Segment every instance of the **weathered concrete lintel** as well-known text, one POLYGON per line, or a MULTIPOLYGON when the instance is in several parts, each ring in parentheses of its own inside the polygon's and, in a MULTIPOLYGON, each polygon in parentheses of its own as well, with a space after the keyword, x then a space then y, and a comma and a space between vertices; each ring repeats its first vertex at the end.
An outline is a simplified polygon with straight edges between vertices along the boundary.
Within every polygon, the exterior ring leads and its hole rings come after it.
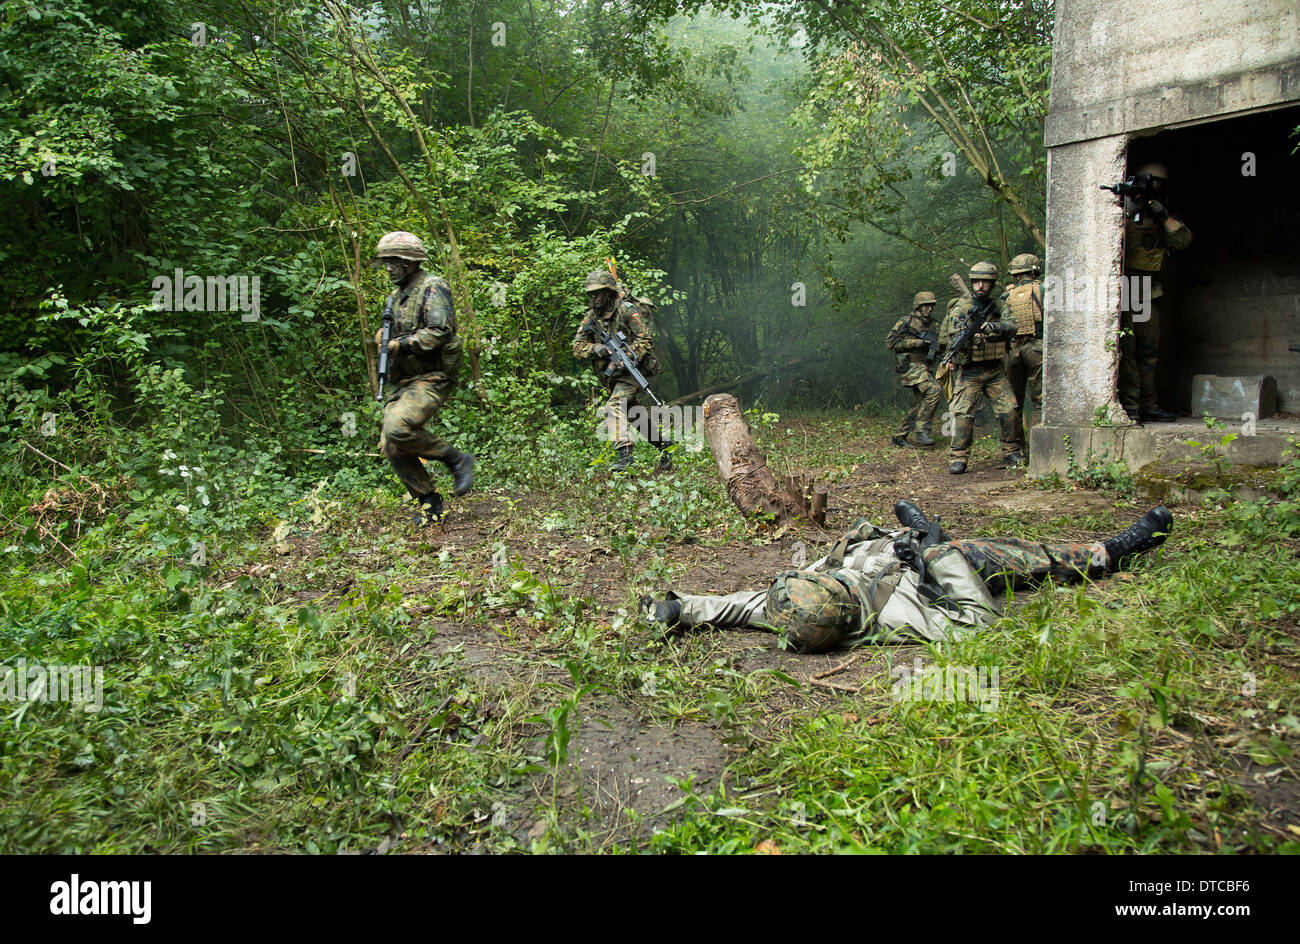
POLYGON ((1240 425, 1226 424, 1223 430, 1211 431, 1202 424, 1188 421, 1172 424, 1154 424, 1142 427, 1036 426, 1030 430, 1030 477, 1068 472, 1068 453, 1072 450, 1076 466, 1088 465, 1090 451, 1094 460, 1122 459, 1132 472, 1155 461, 1203 462, 1207 458, 1200 448, 1186 444, 1186 440, 1193 439, 1203 443, 1216 443, 1226 433, 1237 433, 1237 438, 1227 446, 1223 457, 1229 464, 1266 467, 1279 465, 1288 447, 1288 437, 1300 436, 1300 423, 1290 420, 1257 425, 1254 435, 1244 435, 1240 425), (1070 440, 1069 451, 1064 441, 1067 434, 1070 440))
POLYGON ((1083 107, 1048 113, 1045 129, 1046 147, 1051 147, 1099 138, 1181 126, 1234 115, 1283 107, 1300 102, 1300 59, 1242 72, 1232 76, 1214 78, 1179 86, 1148 89, 1114 100, 1100 102, 1083 107))

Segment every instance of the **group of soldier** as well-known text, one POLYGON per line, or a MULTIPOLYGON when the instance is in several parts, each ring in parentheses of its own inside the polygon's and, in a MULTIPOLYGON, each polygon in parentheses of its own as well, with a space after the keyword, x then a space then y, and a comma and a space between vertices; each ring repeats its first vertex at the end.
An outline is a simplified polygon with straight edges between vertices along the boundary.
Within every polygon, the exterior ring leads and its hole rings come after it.
MULTIPOLYGON (((1025 433, 1026 407, 1042 408, 1044 314, 1041 259, 1023 252, 1010 260, 1012 283, 998 299, 996 317, 989 316, 971 342, 949 359, 944 353, 980 308, 990 303, 999 272, 994 264, 980 261, 970 269, 970 290, 954 275, 958 295, 949 302, 943 324, 936 326, 932 314, 938 299, 928 290, 915 294, 911 313, 895 323, 885 342, 895 356, 902 383, 912 393, 913 403, 891 441, 896 446, 934 447, 932 424, 946 383, 953 423, 949 472, 958 475, 967 470, 976 412, 983 396, 990 402, 999 425, 1003 461, 1009 468, 1022 464, 1028 453, 1025 433)), ((1151 188, 1138 195, 1125 195, 1125 279, 1148 279, 1146 318, 1137 319, 1128 308, 1121 312, 1118 396, 1130 423, 1173 422, 1178 417, 1158 404, 1156 380, 1163 287, 1161 280, 1171 250, 1185 249, 1192 241, 1191 229, 1166 207, 1168 170, 1162 163, 1140 165, 1135 176, 1151 188)))
MULTIPOLYGON (((377 346, 386 344, 386 364, 380 449, 416 503, 415 522, 418 526, 440 521, 446 505, 429 475, 424 459, 443 463, 452 475, 454 495, 463 496, 474 486, 474 455, 457 449, 428 428, 457 387, 463 352, 449 283, 445 279, 422 268, 429 255, 422 241, 411 233, 400 231, 386 234, 379 240, 375 255, 394 285, 384 309, 392 325, 385 343, 382 327, 375 336, 377 346)), ((633 461, 633 440, 628 408, 650 393, 615 359, 611 345, 621 345, 634 363, 633 372, 643 377, 657 373, 660 365, 654 349, 653 304, 649 299, 630 297, 612 271, 594 270, 585 281, 588 311, 573 340, 574 357, 591 362, 607 388, 606 427, 619 455, 611 470, 624 473, 633 461)), ((660 453, 657 469, 671 471, 670 442, 660 434, 657 423, 642 423, 640 432, 660 453)))
POLYGON ((931 314, 937 303, 934 293, 921 291, 914 297, 912 313, 896 322, 886 339, 887 346, 895 354, 903 385, 912 391, 914 402, 891 441, 897 447, 909 446, 909 436, 918 446, 933 447, 932 424, 943 390, 935 375, 936 361, 943 356, 937 372, 951 383, 948 397, 954 422, 949 471, 955 475, 967 471, 976 413, 982 395, 988 399, 999 422, 1003 459, 1010 468, 1021 464, 1027 454, 1021 408, 1027 399, 1036 405, 1041 403, 1043 318, 1041 264, 1037 256, 1026 253, 1011 259, 1012 284, 995 304, 993 297, 999 270, 990 262, 979 262, 970 269, 970 292, 960 294, 949 303, 943 323, 937 327, 931 314), (949 357, 943 354, 981 308, 992 309, 971 341, 949 357))
MULTIPOLYGON (((643 617, 675 633, 698 627, 730 628, 756 627, 779 632, 796 651, 814 652, 869 643, 946 640, 990 625, 1001 613, 996 594, 1046 581, 1073 581, 1102 576, 1163 543, 1173 523, 1169 510, 1156 506, 1122 534, 1093 544, 1032 542, 1018 539, 952 539, 915 504, 901 500, 894 509, 902 528, 886 528, 860 518, 821 560, 779 574, 767 588, 721 596, 673 593, 640 599, 643 617)), ((931 426, 946 379, 954 421, 949 472, 966 472, 979 400, 987 396, 999 421, 1003 458, 1010 467, 1022 463, 1026 454, 1022 404, 1042 402, 1043 297, 1040 259, 1026 252, 1011 259, 1012 284, 995 300, 997 267, 985 261, 970 268, 970 286, 950 302, 942 325, 934 326, 935 294, 917 293, 911 314, 895 323, 886 341, 915 400, 893 440, 895 445, 934 446, 931 426)), ((474 484, 474 457, 425 429, 456 388, 462 353, 449 284, 421 267, 428 253, 415 235, 396 231, 381 238, 376 255, 395 285, 387 303, 393 325, 386 343, 389 386, 384 397, 381 448, 417 504, 416 524, 439 520, 445 508, 422 460, 444 462, 452 476, 455 495, 465 495, 474 484)), ((633 455, 629 406, 648 394, 644 375, 657 372, 651 303, 626 292, 612 269, 592 271, 586 278, 587 311, 573 340, 573 356, 592 363, 607 390, 606 427, 619 455, 613 471, 627 471, 633 455)), ((1131 322, 1121 340, 1120 400, 1137 422, 1173 420, 1155 402, 1154 370, 1158 323, 1154 313, 1139 332, 1131 322)), ((1167 249, 1187 246, 1191 232, 1162 205, 1158 188, 1139 207, 1129 207, 1131 233, 1125 273, 1159 276, 1167 249)), ((649 423, 640 433, 660 452, 659 469, 672 469, 671 444, 649 423)), ((1161 184, 1168 175, 1156 164, 1161 184)))

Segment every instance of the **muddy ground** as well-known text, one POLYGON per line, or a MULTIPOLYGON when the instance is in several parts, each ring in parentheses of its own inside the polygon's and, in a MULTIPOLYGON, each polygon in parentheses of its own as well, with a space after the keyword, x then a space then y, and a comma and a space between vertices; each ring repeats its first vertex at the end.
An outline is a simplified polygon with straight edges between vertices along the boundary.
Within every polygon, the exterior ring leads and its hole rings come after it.
MULTIPOLYGON (((705 536, 678 535, 668 544, 678 590, 723 593, 765 586, 774 574, 790 567, 801 547, 812 560, 860 515, 891 525, 893 503, 904 496, 942 519, 949 534, 960 535, 1015 533, 1018 518, 1059 520, 1058 539, 1089 542, 1110 536, 1140 515, 1140 500, 1117 507, 1114 497, 1093 491, 1037 488, 1021 472, 1004 469, 991 454, 996 444, 984 429, 968 474, 949 475, 947 451, 891 448, 885 426, 864 423, 859 434, 836 443, 840 455, 859 460, 834 468, 809 468, 820 481, 831 479, 826 529, 805 523, 764 536, 718 543, 705 536)), ((556 781, 538 774, 512 805, 497 813, 523 848, 546 831, 539 810, 554 800, 582 811, 582 825, 593 849, 612 841, 634 844, 671 820, 683 804, 678 782, 687 781, 702 795, 718 785, 730 762, 753 745, 755 731, 739 731, 725 719, 673 718, 646 709, 647 698, 599 690, 580 703, 566 772, 556 781)), ((496 553, 504 545, 527 571, 544 576, 560 594, 593 599, 598 620, 634 619, 637 594, 668 589, 635 584, 645 559, 623 559, 601 546, 571 535, 541 533, 536 524, 547 511, 565 505, 565 493, 510 495, 487 487, 457 501, 442 526, 429 531, 413 554, 453 556, 482 580, 461 580, 463 597, 485 607, 496 553)), ((680 660, 703 671, 750 673, 765 669, 785 674, 799 684, 776 684, 765 690, 761 723, 774 731, 820 711, 841 710, 871 716, 860 694, 883 715, 889 704, 889 669, 925 652, 922 646, 903 646, 806 656, 781 651, 774 636, 760 632, 716 632, 669 640, 645 627, 643 643, 660 657, 680 660)), ((414 616, 435 630, 427 651, 438 654, 459 646, 462 668, 486 685, 511 689, 570 681, 558 653, 547 649, 545 629, 502 608, 492 612, 490 631, 480 621, 440 619, 433 605, 413 607, 414 616)), ((1268 781, 1244 758, 1240 781, 1279 829, 1300 822, 1295 784, 1268 781)), ((286 550, 296 567, 310 567, 316 541, 309 532, 297 532, 286 550)), ((379 533, 393 526, 393 509, 363 511, 365 531, 379 533)), ((403 595, 417 598, 438 588, 443 576, 408 578, 403 595)), ((338 595, 346 586, 299 592, 301 600, 338 595)), ((653 696, 654 679, 646 676, 640 695, 653 696)), ((794 423, 796 438, 818 430, 794 423)))

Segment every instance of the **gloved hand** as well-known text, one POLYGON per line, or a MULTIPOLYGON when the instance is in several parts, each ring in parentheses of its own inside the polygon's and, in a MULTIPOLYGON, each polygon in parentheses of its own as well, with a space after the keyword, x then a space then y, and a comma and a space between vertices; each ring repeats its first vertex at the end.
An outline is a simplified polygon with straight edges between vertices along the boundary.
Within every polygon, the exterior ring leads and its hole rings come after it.
POLYGON ((609 357, 612 353, 607 345, 601 344, 595 344, 592 349, 592 357, 609 357))
POLYGON ((1150 211, 1157 221, 1163 224, 1168 218, 1169 214, 1167 209, 1163 203, 1157 199, 1154 198, 1148 201, 1147 206, 1150 211))

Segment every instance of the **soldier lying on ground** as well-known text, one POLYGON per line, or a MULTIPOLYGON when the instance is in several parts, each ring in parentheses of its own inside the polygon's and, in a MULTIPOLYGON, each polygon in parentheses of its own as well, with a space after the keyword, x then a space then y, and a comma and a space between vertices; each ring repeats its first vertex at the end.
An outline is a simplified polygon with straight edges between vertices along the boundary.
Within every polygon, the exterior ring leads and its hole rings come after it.
POLYGON ((837 647, 949 639, 985 627, 1001 616, 994 594, 1051 580, 1067 582, 1114 572, 1134 556, 1162 545, 1172 526, 1172 514, 1163 505, 1152 509, 1138 522, 1114 538, 1092 544, 1040 543, 1011 538, 951 540, 914 503, 900 500, 894 511, 906 528, 890 532, 861 518, 827 555, 802 569, 780 573, 767 589, 720 596, 668 593, 666 600, 640 599, 644 617, 679 631, 707 624, 717 628, 759 627, 781 632, 798 652, 818 652, 837 647))

